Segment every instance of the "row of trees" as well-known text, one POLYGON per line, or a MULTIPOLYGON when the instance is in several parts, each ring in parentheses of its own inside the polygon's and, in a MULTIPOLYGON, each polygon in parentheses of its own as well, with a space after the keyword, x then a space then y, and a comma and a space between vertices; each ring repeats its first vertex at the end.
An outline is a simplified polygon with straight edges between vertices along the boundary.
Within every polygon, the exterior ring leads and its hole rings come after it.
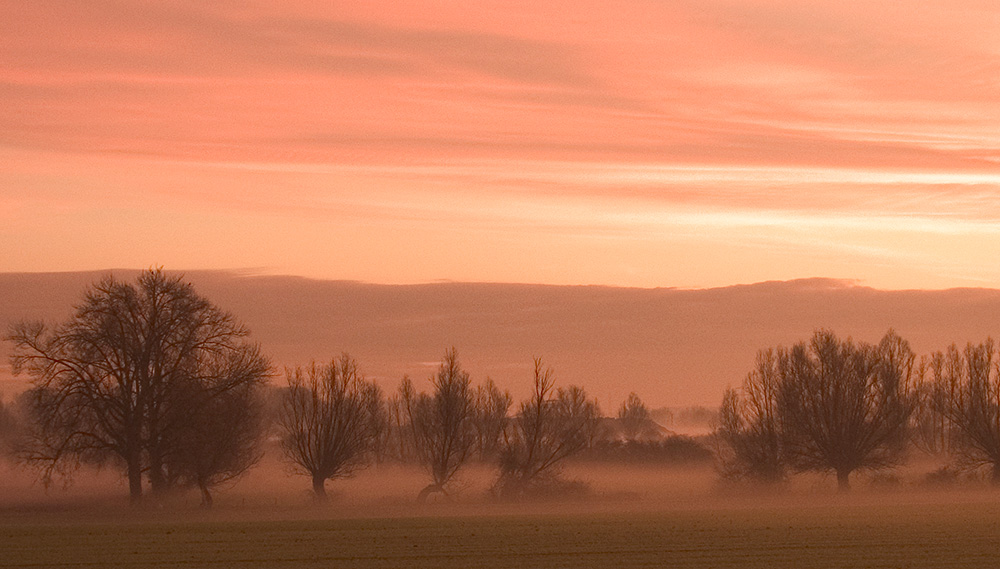
MULTIPOLYGON (((551 370, 536 358, 531 396, 517 404, 490 379, 475 387, 453 348, 446 353, 425 394, 406 377, 389 397, 364 376, 348 354, 327 364, 286 369, 287 387, 269 402, 264 395, 273 369, 235 318, 196 294, 190 285, 152 269, 130 284, 107 277, 91 288, 68 322, 51 329, 40 323, 21 323, 11 329, 13 371, 30 375, 33 387, 20 397, 25 416, 18 438, 17 456, 38 468, 45 483, 85 465, 119 466, 128 481, 131 501, 141 500, 146 483, 154 495, 185 487, 199 487, 205 505, 212 503, 211 488, 245 474, 262 456, 264 436, 274 435, 286 459, 310 479, 317 499, 324 498, 326 481, 346 477, 372 462, 390 456, 421 464, 428 474, 420 499, 443 492, 472 459, 491 463, 498 469, 493 491, 499 496, 518 497, 557 483, 561 464, 601 439, 607 425, 596 402, 581 387, 556 388, 551 370)), ((993 341, 916 358, 907 342, 891 331, 876 345, 841 340, 830 331, 818 331, 809 342, 761 351, 742 388, 725 392, 716 433, 725 475, 768 482, 784 481, 790 471, 831 471, 845 490, 853 473, 898 465, 911 443, 931 452, 948 452, 962 467, 991 467, 994 480, 1000 483, 1000 359, 993 341)), ((628 440, 656 439, 661 434, 642 401, 633 393, 618 409, 617 425, 628 440)), ((11 412, 0 406, 0 430, 10 431, 11 412)))
MULTIPOLYGON (((18 438, 17 453, 24 462, 38 467, 46 484, 57 476, 70 476, 83 465, 120 467, 127 479, 132 503, 142 500, 145 480, 154 496, 182 487, 199 487, 204 504, 211 505, 211 488, 242 475, 261 458, 264 439, 270 432, 277 437, 285 457, 300 473, 310 476, 316 499, 325 498, 325 481, 341 478, 390 453, 421 464, 428 473, 428 485, 419 493, 421 501, 436 492, 446 492, 449 484, 471 459, 493 462, 499 468, 494 491, 503 497, 518 497, 557 480, 560 464, 592 443, 601 424, 598 405, 581 387, 555 388, 552 371, 536 358, 533 394, 511 414, 512 397, 490 380, 475 388, 452 348, 431 380, 431 393, 418 392, 406 377, 395 394, 387 399, 377 385, 365 379, 352 357, 346 355, 328 364, 286 369, 287 388, 280 390, 272 412, 266 412, 265 386, 272 374, 270 363, 246 337, 248 331, 231 316, 195 293, 191 286, 158 270, 142 272, 135 284, 105 278, 89 290, 70 321, 53 329, 39 323, 21 323, 11 329, 13 371, 30 375, 33 387, 20 398, 27 417, 18 438)), ((620 410, 628 431, 639 431, 649 412, 634 395, 620 410)))
POLYGON ((413 459, 427 471, 428 483, 417 496, 423 502, 433 493, 447 493, 448 485, 471 460, 494 461, 500 470, 493 491, 500 497, 517 498, 556 481, 562 461, 586 448, 601 418, 598 406, 581 388, 555 389, 551 369, 545 367, 540 359, 535 360, 533 396, 520 404, 517 414, 508 416, 513 398, 490 381, 474 389, 468 373, 462 369, 454 348, 446 353, 437 372, 431 379, 431 393, 416 392, 410 379, 404 379, 395 395, 384 402, 379 388, 359 375, 356 362, 346 355, 328 365, 288 371, 289 387, 282 398, 278 419, 282 449, 300 473, 311 477, 315 498, 325 499, 325 481, 349 476, 391 447, 397 457, 413 459))
POLYGON ((749 373, 740 389, 729 389, 723 397, 718 434, 724 475, 767 483, 783 482, 790 471, 814 471, 834 473, 842 490, 849 489, 849 476, 856 471, 879 470, 900 464, 913 446, 931 453, 947 453, 960 468, 989 467, 994 483, 1000 483, 1000 370, 996 347, 991 340, 959 350, 956 346, 918 359, 907 342, 890 330, 876 346, 839 339, 830 331, 820 330, 809 340, 788 348, 767 349, 758 353, 755 369, 749 373))

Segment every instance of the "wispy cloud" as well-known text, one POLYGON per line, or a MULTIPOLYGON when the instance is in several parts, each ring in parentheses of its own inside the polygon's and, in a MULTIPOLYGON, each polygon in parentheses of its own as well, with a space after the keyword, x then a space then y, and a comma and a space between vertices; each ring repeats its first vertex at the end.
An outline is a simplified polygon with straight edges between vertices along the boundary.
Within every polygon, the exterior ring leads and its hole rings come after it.
POLYGON ((946 164, 997 156, 995 101, 1000 97, 994 12, 985 6, 925 3, 916 9, 889 3, 843 5, 830 2, 703 2, 554 5, 541 14, 531 3, 485 4, 472 13, 429 2, 410 12, 404 6, 365 11, 346 2, 338 9, 299 1, 281 5, 97 1, 18 3, 0 28, 5 38, 0 85, 7 104, 0 117, 7 143, 87 151, 130 151, 171 156, 206 156, 267 160, 288 152, 293 160, 331 160, 346 154, 386 162, 399 155, 433 162, 449 155, 629 159, 689 162, 895 165, 946 164), (561 12, 574 18, 541 20, 561 12))

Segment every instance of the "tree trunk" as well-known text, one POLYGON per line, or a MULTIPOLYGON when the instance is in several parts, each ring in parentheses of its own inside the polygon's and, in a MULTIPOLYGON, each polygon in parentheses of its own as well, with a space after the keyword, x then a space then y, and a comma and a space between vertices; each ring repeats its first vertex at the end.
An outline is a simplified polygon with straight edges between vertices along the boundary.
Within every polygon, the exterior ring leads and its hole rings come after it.
POLYGON ((325 489, 325 485, 326 477, 315 475, 313 477, 313 492, 315 501, 320 502, 325 502, 327 499, 327 495, 325 489))
POLYGON ((437 492, 447 495, 442 486, 438 484, 434 484, 432 483, 420 491, 417 498, 417 502, 421 504, 425 504, 430 494, 437 492))
POLYGON ((211 509, 213 505, 213 498, 211 494, 210 488, 203 482, 199 482, 199 487, 201 494, 201 507, 205 509, 211 509))
POLYGON ((155 496, 164 494, 167 487, 166 480, 163 469, 163 461, 158 449, 151 449, 149 453, 149 477, 152 494, 155 496))
POLYGON ((142 498, 142 478, 141 463, 137 455, 127 457, 127 471, 129 484, 130 504, 134 506, 140 503, 142 498))
POLYGON ((846 492, 850 490, 849 479, 850 470, 837 470, 838 492, 846 492))

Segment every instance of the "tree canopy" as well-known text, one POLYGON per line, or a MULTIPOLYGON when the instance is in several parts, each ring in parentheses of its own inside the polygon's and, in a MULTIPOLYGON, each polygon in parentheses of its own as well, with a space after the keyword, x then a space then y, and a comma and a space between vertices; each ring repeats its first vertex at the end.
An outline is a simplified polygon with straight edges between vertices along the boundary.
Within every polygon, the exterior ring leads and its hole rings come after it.
MULTIPOLYGON (((68 475, 82 463, 111 463, 121 466, 128 478, 131 501, 138 502, 143 494, 142 477, 145 472, 154 492, 163 492, 174 483, 218 480, 218 473, 197 475, 182 466, 190 464, 191 437, 210 437, 213 422, 200 420, 225 410, 222 400, 238 393, 249 398, 266 379, 271 367, 256 345, 246 342, 247 330, 230 315, 196 293, 190 284, 156 269, 143 271, 134 283, 106 277, 89 289, 70 320, 52 329, 40 322, 26 322, 14 325, 8 338, 13 344, 12 366, 15 373, 27 373, 33 382, 28 402, 34 425, 23 451, 23 458, 42 467, 45 481, 57 474, 68 475)), ((234 475, 247 466, 222 459, 220 468, 234 475)), ((236 419, 229 424, 253 430, 255 422, 236 419)), ((253 460, 254 452, 245 453, 246 445, 234 445, 244 460, 253 460)), ((212 452, 228 452, 220 447, 213 447, 212 452)))

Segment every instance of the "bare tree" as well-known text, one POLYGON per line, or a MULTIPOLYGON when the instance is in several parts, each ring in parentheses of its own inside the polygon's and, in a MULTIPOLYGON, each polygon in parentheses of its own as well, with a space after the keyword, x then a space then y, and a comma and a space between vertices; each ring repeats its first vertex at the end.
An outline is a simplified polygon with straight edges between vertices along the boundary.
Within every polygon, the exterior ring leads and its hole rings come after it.
POLYGON ((277 421, 281 435, 281 445, 286 457, 300 473, 311 476, 314 497, 318 501, 326 501, 325 481, 349 476, 368 462, 374 447, 378 430, 375 424, 380 418, 371 415, 372 399, 379 393, 360 373, 354 360, 345 353, 341 358, 326 365, 313 364, 304 370, 298 367, 286 371, 288 386, 277 421))
POLYGON ((923 356, 916 367, 915 398, 915 407, 911 419, 912 440, 917 448, 928 454, 942 456, 950 455, 953 450, 954 441, 959 435, 956 428, 949 420, 945 411, 949 401, 955 396, 950 390, 961 382, 952 382, 947 378, 958 377, 962 372, 962 355, 954 345, 945 352, 936 352, 929 357, 923 356))
POLYGON ((723 398, 716 435, 723 445, 721 454, 723 475, 728 478, 742 478, 770 484, 779 482, 785 478, 785 463, 782 445, 782 433, 779 400, 780 377, 777 355, 773 349, 758 351, 755 370, 749 373, 743 383, 742 390, 728 389, 723 398))
POLYGON ((415 446, 418 458, 431 475, 431 483, 419 492, 418 500, 422 502, 433 492, 446 493, 446 486, 464 465, 471 455, 476 443, 476 417, 475 396, 468 373, 462 370, 455 349, 447 350, 437 373, 431 380, 434 391, 432 395, 420 394, 409 404, 411 422, 415 438, 415 446))
POLYGON ((563 461, 588 447, 588 433, 593 433, 600 416, 596 402, 588 399, 581 388, 555 391, 552 370, 544 366, 540 358, 534 360, 534 389, 530 398, 520 404, 518 414, 509 422, 503 438, 500 463, 500 474, 493 491, 499 496, 516 498, 524 495, 533 489, 551 483, 557 479, 563 461))
POLYGON ((801 343, 780 354, 781 385, 779 394, 785 450, 792 464, 799 469, 835 472, 841 491, 849 489, 849 476, 853 471, 864 469, 874 470, 896 465, 902 458, 908 434, 908 422, 914 405, 911 384, 914 357, 907 342, 890 330, 877 346, 841 341, 831 331, 817 331, 809 344, 801 343))
POLYGON ((492 379, 487 378, 486 383, 476 388, 475 401, 475 414, 474 423, 476 431, 476 443, 480 460, 488 460, 497 456, 502 435, 507 423, 509 410, 512 403, 512 398, 509 392, 505 390, 501 391, 492 379))
POLYGON ((195 486, 201 493, 203 507, 211 507, 213 503, 212 490, 219 485, 238 479, 260 460, 263 455, 261 447, 264 424, 264 402, 258 391, 241 387, 214 392, 211 387, 200 386, 178 398, 178 404, 187 408, 187 421, 178 421, 179 428, 172 433, 175 439, 170 446, 171 451, 165 459, 167 475, 172 482, 195 486))
POLYGON ((387 409, 389 421, 389 438, 391 442, 391 451, 395 458, 401 462, 415 461, 416 453, 415 449, 416 437, 411 419, 413 412, 413 405, 417 396, 412 382, 408 376, 404 376, 396 393, 387 400, 387 409))
POLYGON ((626 440, 632 441, 649 436, 651 430, 652 422, 649 410, 636 393, 632 392, 622 404, 618 411, 618 420, 622 429, 622 433, 626 440))
POLYGON ((943 364, 933 368, 933 403, 939 415, 948 422, 939 435, 951 443, 951 449, 960 461, 959 466, 967 468, 989 467, 993 484, 1000 484, 1000 372, 996 346, 991 338, 977 345, 969 344, 962 354, 955 346, 951 346, 945 354, 936 353, 933 360, 942 360, 943 364))
POLYGON ((372 435, 372 454, 375 461, 379 463, 383 462, 390 453, 392 442, 389 409, 388 404, 380 387, 374 383, 366 383, 367 393, 365 397, 372 435))
POLYGON ((182 415, 172 408, 178 393, 190 385, 214 385, 213 394, 243 386, 252 390, 263 384, 269 372, 269 364, 254 345, 243 342, 247 332, 233 317, 196 294, 190 284, 157 270, 143 271, 135 284, 105 278, 91 288, 69 322, 51 330, 41 323, 15 324, 8 339, 13 342, 12 367, 15 373, 28 372, 34 384, 28 397, 34 422, 22 457, 42 467, 43 480, 49 482, 54 474, 71 474, 81 463, 113 463, 121 465, 128 478, 131 501, 136 504, 142 497, 142 476, 145 471, 155 493, 168 489, 165 459, 182 415), (222 369, 220 362, 234 367, 222 369))
POLYGON ((16 446, 16 442, 20 428, 19 421, 14 408, 14 404, 5 403, 0 393, 0 457, 8 458, 12 455, 16 446))
POLYGON ((584 449, 592 448, 598 440, 602 440, 608 435, 607 430, 601 419, 602 413, 597 400, 590 397, 582 386, 571 385, 565 388, 557 388, 556 393, 556 399, 560 412, 566 419, 568 424, 574 427, 582 437, 584 442, 584 449))

